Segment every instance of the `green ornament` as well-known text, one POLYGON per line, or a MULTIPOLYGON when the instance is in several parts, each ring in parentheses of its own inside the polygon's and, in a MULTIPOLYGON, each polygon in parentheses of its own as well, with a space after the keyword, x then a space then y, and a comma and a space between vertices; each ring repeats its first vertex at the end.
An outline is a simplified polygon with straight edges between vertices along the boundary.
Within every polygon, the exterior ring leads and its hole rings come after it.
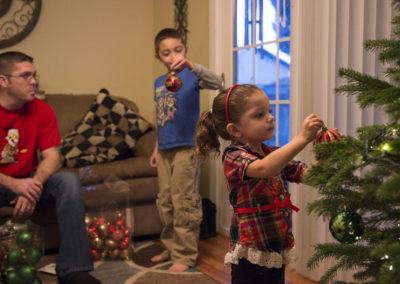
POLYGON ((8 284, 20 284, 19 276, 17 272, 16 271, 12 271, 8 273, 7 274, 5 278, 5 283, 8 284))
POLYGON ((42 280, 39 278, 37 277, 33 280, 32 284, 42 284, 42 280))
POLYGON ((8 252, 7 257, 7 263, 11 266, 17 266, 21 263, 22 257, 22 253, 20 249, 12 249, 8 252))
POLYGON ((339 213, 331 219, 329 225, 329 229, 331 233, 335 239, 342 243, 353 243, 360 240, 364 232, 364 224, 361 217, 355 212, 350 210, 347 210, 339 213))
POLYGON ((33 242, 33 237, 31 233, 29 232, 22 232, 20 233, 19 233, 16 239, 17 245, 21 248, 27 248, 32 246, 33 242))
POLYGON ((41 255, 40 251, 36 248, 28 248, 25 253, 25 259, 26 263, 32 266, 36 265, 39 262, 41 255))
POLYGON ((5 271, 2 271, 4 275, 5 275, 11 272, 16 272, 16 269, 14 267, 8 266, 3 270, 5 271))
POLYGON ((27 265, 25 265, 21 267, 18 272, 20 281, 21 284, 29 284, 33 282, 33 281, 36 277, 36 273, 35 269, 31 266, 27 265))
POLYGON ((0 273, 0 281, 3 281, 1 282, 0 283, 7 283, 5 282, 6 280, 6 276, 11 273, 17 273, 17 271, 14 267, 8 266, 6 266, 0 273))

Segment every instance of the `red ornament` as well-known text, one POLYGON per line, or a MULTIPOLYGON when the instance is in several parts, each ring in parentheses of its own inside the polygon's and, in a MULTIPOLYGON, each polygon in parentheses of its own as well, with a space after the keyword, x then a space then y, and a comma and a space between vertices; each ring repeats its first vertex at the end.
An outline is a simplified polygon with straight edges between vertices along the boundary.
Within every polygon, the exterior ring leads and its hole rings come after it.
POLYGON ((94 237, 98 237, 98 234, 90 228, 87 228, 86 230, 88 238, 91 239, 96 238, 94 237))
POLYGON ((125 236, 128 236, 130 233, 130 227, 129 226, 125 226, 125 228, 123 230, 125 236))
POLYGON ((109 235, 112 235, 116 229, 116 226, 113 224, 112 224, 108 227, 108 231, 109 235))
POLYGON ((124 237, 122 242, 120 243, 119 247, 122 249, 127 249, 129 246, 129 239, 128 237, 124 237))
POLYGON ((118 220, 115 222, 115 226, 121 229, 124 227, 124 223, 123 220, 118 220))
POLYGON ((180 77, 175 74, 175 72, 170 72, 167 77, 165 81, 165 86, 167 89, 168 90, 172 92, 177 92, 182 86, 182 81, 180 77))
POLYGON ((321 143, 336 142, 337 142, 340 140, 341 136, 339 132, 337 130, 329 129, 325 126, 323 126, 322 130, 317 133, 314 139, 313 144, 314 145, 321 143))
POLYGON ((92 248, 91 252, 93 260, 95 261, 99 259, 101 255, 100 254, 97 250, 93 249, 92 248))
POLYGON ((0 252, 0 263, 5 259, 7 255, 7 251, 2 251, 4 252, 0 252))
POLYGON ((101 217, 102 218, 98 218, 95 223, 95 225, 97 225, 101 224, 106 223, 106 219, 101 217))
POLYGON ((115 230, 111 237, 112 237, 113 240, 117 242, 120 242, 124 236, 122 230, 116 229, 118 230, 115 230))

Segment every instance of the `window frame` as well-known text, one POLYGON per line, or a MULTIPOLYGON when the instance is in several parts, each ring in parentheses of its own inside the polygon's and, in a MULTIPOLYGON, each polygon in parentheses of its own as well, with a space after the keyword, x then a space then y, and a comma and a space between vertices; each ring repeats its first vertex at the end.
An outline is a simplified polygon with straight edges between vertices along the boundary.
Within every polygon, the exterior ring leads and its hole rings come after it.
MULTIPOLYGON (((244 44, 240 46, 236 46, 234 29, 236 26, 236 17, 235 13, 237 0, 227 0, 230 2, 232 11, 232 18, 230 21, 232 25, 229 30, 230 30, 232 34, 231 47, 231 58, 232 62, 231 64, 232 68, 230 71, 234 79, 235 75, 235 52, 247 49, 252 49, 252 84, 256 84, 256 49, 268 44, 276 44, 275 62, 276 66, 275 75, 275 82, 276 86, 275 95, 275 99, 270 98, 270 103, 275 109, 275 131, 274 136, 275 140, 270 142, 268 140, 266 144, 273 146, 282 146, 288 142, 289 142, 290 132, 290 115, 288 121, 289 123, 286 135, 286 140, 280 143, 280 105, 288 105, 290 114, 291 102, 290 90, 289 93, 289 99, 281 99, 279 93, 280 95, 280 43, 287 42, 291 43, 291 37, 280 37, 280 17, 281 3, 283 7, 286 3, 286 0, 276 0, 277 3, 276 8, 276 39, 263 41, 256 39, 257 29, 258 24, 264 22, 256 19, 263 15, 262 7, 258 9, 260 15, 256 15, 256 3, 264 0, 251 0, 252 17, 250 25, 251 25, 251 39, 243 39, 244 44)), ((239 82, 232 80, 232 84, 227 84, 230 85, 236 84, 239 82)), ((248 28, 244 26, 244 31, 248 30, 248 28)), ((261 26, 258 30, 262 30, 261 26)), ((285 18, 286 13, 283 14, 285 18)))

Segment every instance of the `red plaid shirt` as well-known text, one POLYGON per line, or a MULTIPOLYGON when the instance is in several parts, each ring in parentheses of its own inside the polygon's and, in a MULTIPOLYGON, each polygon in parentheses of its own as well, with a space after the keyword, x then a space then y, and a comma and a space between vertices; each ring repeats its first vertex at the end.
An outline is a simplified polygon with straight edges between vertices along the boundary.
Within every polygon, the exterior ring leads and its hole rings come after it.
MULTIPOLYGON (((224 172, 227 179, 227 185, 229 192, 230 202, 234 209, 234 213, 232 219, 230 232, 231 238, 231 249, 237 244, 255 248, 261 251, 274 251, 279 253, 284 249, 288 249, 294 246, 294 240, 292 232, 291 210, 287 208, 281 208, 279 211, 271 210, 253 213, 246 213, 238 214, 235 208, 241 208, 256 207, 260 205, 264 205, 273 204, 275 199, 283 201, 288 194, 287 185, 287 181, 299 183, 301 174, 306 166, 305 164, 297 161, 292 161, 282 170, 280 174, 270 178, 251 178, 244 175, 249 164, 256 160, 264 158, 257 153, 253 153, 247 145, 235 143, 225 149, 223 156, 224 172)), ((263 148, 265 156, 278 148, 267 146, 263 144, 263 148)))

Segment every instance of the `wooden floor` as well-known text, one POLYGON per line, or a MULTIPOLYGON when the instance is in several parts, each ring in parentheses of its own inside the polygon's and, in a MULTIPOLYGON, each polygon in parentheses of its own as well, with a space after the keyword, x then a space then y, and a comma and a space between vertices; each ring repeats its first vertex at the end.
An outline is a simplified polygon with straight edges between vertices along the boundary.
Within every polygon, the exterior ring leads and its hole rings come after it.
MULTIPOLYGON (((196 268, 222 284, 226 284, 231 283, 230 268, 223 265, 224 257, 229 247, 229 241, 228 237, 222 235, 218 235, 218 236, 206 239, 207 240, 200 240, 199 245, 199 257, 198 264, 196 268)), ((317 282, 312 281, 301 276, 293 271, 287 269, 285 275, 286 280, 291 282, 294 284, 317 284, 317 282)))

